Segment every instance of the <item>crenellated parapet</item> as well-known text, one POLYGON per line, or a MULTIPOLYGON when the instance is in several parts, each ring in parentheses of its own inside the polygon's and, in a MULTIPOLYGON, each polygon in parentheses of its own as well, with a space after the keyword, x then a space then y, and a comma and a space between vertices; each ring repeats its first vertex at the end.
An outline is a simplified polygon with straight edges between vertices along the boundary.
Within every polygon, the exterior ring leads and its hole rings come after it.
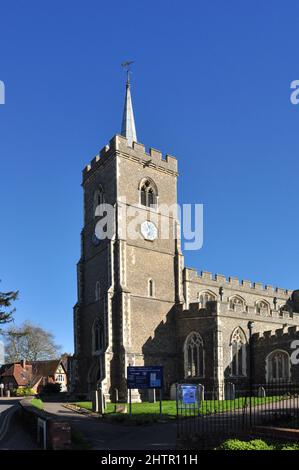
POLYGON ((276 296, 287 300, 292 295, 292 290, 289 290, 278 287, 274 287, 270 285, 263 285, 262 283, 254 282, 247 280, 240 280, 236 277, 227 277, 221 274, 213 274, 207 271, 201 271, 199 274, 195 269, 189 268, 185 268, 184 277, 185 281, 188 282, 200 285, 206 285, 212 287, 225 287, 236 291, 254 293, 270 295, 274 297, 276 296))
POLYGON ((271 346, 271 344, 276 343, 278 339, 283 339, 287 341, 299 338, 299 325, 288 326, 290 325, 286 325, 281 328, 269 330, 261 332, 254 333, 252 337, 254 342, 262 343, 265 345, 271 346))
POLYGON ((158 168, 167 172, 176 173, 178 169, 177 164, 177 158, 167 154, 164 159, 162 152, 151 147, 147 153, 144 144, 133 142, 132 147, 128 145, 126 137, 119 135, 115 135, 110 141, 108 145, 104 146, 88 165, 83 170, 83 181, 102 165, 106 163, 109 158, 113 155, 118 154, 124 157, 132 159, 146 166, 158 168))
POLYGON ((264 309, 260 309, 255 305, 246 305, 234 306, 232 309, 232 305, 227 301, 217 301, 217 310, 219 315, 234 317, 240 318, 241 317, 248 320, 253 320, 265 322, 276 323, 280 323, 287 322, 288 324, 292 323, 297 324, 299 319, 299 313, 292 313, 286 310, 276 309, 270 308, 264 309))
POLYGON ((184 316, 188 310, 188 314, 206 317, 210 315, 219 315, 222 317, 238 318, 239 319, 259 321, 265 323, 282 324, 282 323, 298 325, 299 314, 295 313, 291 313, 288 311, 269 309, 262 311, 256 308, 256 306, 245 305, 232 308, 229 301, 214 300, 216 301, 209 301, 204 308, 200 302, 190 302, 188 308, 184 310, 184 316))

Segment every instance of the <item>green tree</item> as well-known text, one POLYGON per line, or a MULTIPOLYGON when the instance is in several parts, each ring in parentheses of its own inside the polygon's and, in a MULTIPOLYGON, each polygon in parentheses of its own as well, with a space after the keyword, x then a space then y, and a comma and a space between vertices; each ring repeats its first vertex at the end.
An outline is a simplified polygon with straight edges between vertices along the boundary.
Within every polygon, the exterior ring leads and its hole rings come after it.
POLYGON ((9 292, 5 292, 7 293, 0 292, 0 325, 8 323, 12 321, 13 319, 13 313, 15 312, 15 308, 11 309, 12 303, 17 299, 18 295, 18 291, 13 292, 13 291, 9 292))

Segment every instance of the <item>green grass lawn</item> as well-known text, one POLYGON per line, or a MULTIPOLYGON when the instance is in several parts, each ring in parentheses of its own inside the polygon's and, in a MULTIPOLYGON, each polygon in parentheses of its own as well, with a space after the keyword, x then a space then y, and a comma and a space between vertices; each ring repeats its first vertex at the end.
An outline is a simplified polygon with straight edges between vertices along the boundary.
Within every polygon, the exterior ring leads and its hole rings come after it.
MULTIPOLYGON (((240 409, 247 403, 249 406, 249 398, 240 397, 234 400, 206 400, 202 401, 200 409, 200 414, 208 414, 228 411, 234 409, 240 409)), ((155 420, 159 419, 160 408, 159 407, 159 400, 155 403, 150 403, 146 402, 140 403, 132 403, 132 413, 135 419, 150 419, 155 420)), ((176 401, 172 400, 164 400, 162 403, 162 408, 163 418, 170 419, 175 419, 177 414, 176 401)), ((283 399, 283 397, 276 396, 278 397, 266 397, 262 398, 256 397, 252 397, 252 405, 259 405, 274 402, 283 399)), ((105 415, 112 417, 118 416, 120 421, 122 416, 124 420, 126 415, 115 413, 115 403, 108 403, 106 408, 105 415)), ((92 403, 89 401, 75 402, 76 405, 86 409, 92 411, 92 403)), ((126 404, 129 412, 129 404, 126 404)))
POLYGON ((33 406, 41 410, 43 409, 43 404, 42 400, 37 398, 33 398, 30 402, 33 406))
MULTIPOLYGON (((229 410, 243 408, 246 404, 249 408, 249 398, 241 397, 234 400, 206 400, 202 402, 200 410, 201 414, 208 414, 218 412, 224 412, 229 410)), ((272 403, 282 400, 285 397, 279 396, 272 397, 270 396, 268 397, 252 397, 251 400, 252 406, 263 405, 263 404, 272 403)))
MULTIPOLYGON (((132 414, 137 415, 157 415, 160 413, 159 402, 153 403, 144 402, 142 403, 132 403, 132 414)), ((176 415, 176 401, 163 401, 162 404, 163 415, 175 417, 176 415)), ((88 401, 84 402, 79 402, 75 403, 76 405, 86 409, 92 411, 92 403, 88 401)), ((108 403, 105 413, 108 414, 119 414, 115 412, 115 403, 108 403)), ((123 403, 118 403, 118 405, 126 405, 123 403)), ((128 409, 129 413, 129 404, 126 404, 128 409)))

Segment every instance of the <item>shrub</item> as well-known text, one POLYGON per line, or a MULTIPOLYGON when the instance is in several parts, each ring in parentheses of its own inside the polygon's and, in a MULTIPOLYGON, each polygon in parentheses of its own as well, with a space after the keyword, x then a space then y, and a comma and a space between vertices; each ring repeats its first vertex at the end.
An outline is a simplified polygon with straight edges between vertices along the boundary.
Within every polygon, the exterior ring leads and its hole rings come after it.
POLYGON ((229 439, 221 444, 216 450, 299 450, 299 443, 282 443, 278 442, 268 443, 264 441, 259 439, 255 439, 248 441, 241 441, 237 439, 229 439))
POLYGON ((273 450, 276 448, 272 445, 268 444, 264 441, 259 439, 255 439, 250 441, 241 441, 237 439, 230 439, 221 444, 221 446, 217 449, 220 450, 273 450))
POLYGON ((287 443, 289 444, 285 444, 281 446, 279 450, 299 450, 299 444, 295 443, 287 443))
POLYGON ((18 397, 23 397, 35 395, 35 391, 32 389, 28 387, 24 388, 19 387, 19 388, 15 390, 15 395, 18 397))

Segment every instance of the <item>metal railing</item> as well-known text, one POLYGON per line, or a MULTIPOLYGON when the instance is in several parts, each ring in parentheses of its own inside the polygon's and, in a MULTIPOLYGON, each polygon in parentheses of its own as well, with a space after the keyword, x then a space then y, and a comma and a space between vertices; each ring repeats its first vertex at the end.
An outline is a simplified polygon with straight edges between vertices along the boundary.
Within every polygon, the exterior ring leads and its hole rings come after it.
POLYGON ((205 390, 203 400, 197 405, 186 405, 178 402, 177 411, 177 439, 202 441, 203 446, 207 442, 218 436, 229 437, 237 436, 245 432, 249 432, 255 426, 299 427, 299 384, 281 381, 243 387, 227 382, 205 390))

